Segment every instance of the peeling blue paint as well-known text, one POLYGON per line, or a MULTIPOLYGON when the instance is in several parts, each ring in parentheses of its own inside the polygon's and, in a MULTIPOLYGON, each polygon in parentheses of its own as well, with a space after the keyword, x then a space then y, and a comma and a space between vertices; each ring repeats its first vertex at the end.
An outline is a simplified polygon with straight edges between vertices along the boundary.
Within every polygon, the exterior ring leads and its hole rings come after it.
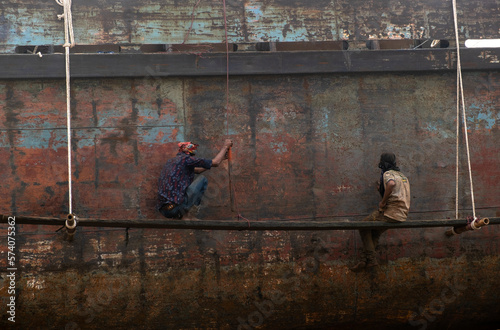
POLYGON ((142 128, 138 140, 143 143, 149 144, 150 146, 154 144, 165 144, 170 143, 173 141, 180 141, 184 140, 184 131, 183 127, 179 126, 177 127, 158 127, 142 128), (174 132, 175 128, 179 128, 178 132, 174 132))
POLYGON ((288 152, 288 149, 285 143, 283 142, 270 142, 270 146, 274 151, 275 152, 279 154, 283 154, 288 152))
MULTIPOLYGON (((9 139, 2 138, 0 141, 1 144, 0 147, 10 148, 11 147, 16 147, 30 149, 51 149, 56 150, 62 147, 66 148, 67 142, 66 135, 66 131, 62 130, 45 130, 23 130, 15 131, 14 146, 11 146, 9 139)), ((9 133, 4 132, 1 136, 5 136, 9 133)))
POLYGON ((329 129, 329 112, 330 110, 326 107, 322 107, 320 113, 321 118, 320 119, 316 124, 316 129, 319 134, 327 135, 331 133, 329 129))
POLYGON ((255 23, 260 21, 264 15, 261 9, 261 4, 254 2, 254 4, 252 5, 245 4, 245 8, 247 20, 250 23, 255 23))
POLYGON ((10 144, 9 141, 8 132, 6 131, 0 131, 0 148, 10 148, 10 144))
POLYGON ((326 40, 322 33, 327 33, 326 39, 338 39, 339 35, 333 18, 336 14, 332 11, 325 10, 319 18, 317 11, 312 10, 310 11, 304 10, 297 12, 294 9, 291 13, 289 9, 285 10, 280 6, 273 6, 255 1, 250 4, 245 4, 245 9, 246 29, 249 34, 248 39, 251 41, 297 41, 326 40), (327 19, 329 15, 333 19, 327 19))
POLYGON ((94 146, 95 142, 95 140, 90 138, 83 138, 81 139, 76 139, 77 148, 80 149, 84 148, 85 147, 90 147, 94 146))
POLYGON ((168 126, 172 125, 176 126, 178 125, 177 120, 177 115, 168 113, 161 112, 159 113, 157 108, 149 107, 141 107, 137 105, 138 117, 138 121, 139 127, 144 126, 168 126))
POLYGON ((500 121, 500 112, 493 110, 489 109, 485 110, 483 106, 479 106, 475 104, 471 104, 469 107, 469 110, 473 110, 472 114, 468 115, 467 119, 469 128, 480 129, 482 128, 487 129, 492 129, 497 126, 497 122, 500 121))
MULTIPOLYGON (((141 25, 136 28, 136 32, 137 36, 146 36, 151 39, 157 42, 165 39, 166 31, 162 28, 160 22, 148 21, 148 25, 141 25)), ((173 31, 168 34, 169 40, 176 40, 180 42, 184 40, 185 36, 179 31, 173 31)), ((190 35, 188 38, 195 34, 197 30, 203 29, 199 23, 194 22, 192 30, 190 35)), ((135 40, 134 42, 140 43, 144 43, 144 40, 135 40)), ((185 32, 187 33, 188 28, 185 32)))
POLYGON ((391 26, 391 25, 386 28, 386 32, 389 38, 392 39, 399 39, 403 38, 410 39, 412 38, 411 26, 391 26))
MULTIPOLYGON (((10 133, 15 135, 14 140, 14 146, 11 146, 8 131, 0 131, 0 148, 9 148, 14 147, 32 149, 48 149, 57 150, 60 148, 67 148, 67 138, 65 129, 44 129, 29 130, 16 130, 10 133)), ((137 139, 142 142, 150 144, 162 144, 169 143, 176 140, 180 141, 184 139, 184 128, 181 126, 171 126, 167 127, 164 126, 160 127, 155 127, 139 128, 141 131, 137 139), (174 132, 175 128, 179 131, 174 132)), ((94 146, 96 137, 114 129, 94 129, 90 130, 73 130, 72 140, 76 145, 77 149, 94 146)))
POLYGON ((11 24, 6 24, 5 31, 5 43, 16 45, 33 45, 56 44, 62 44, 64 41, 64 31, 63 24, 60 22, 60 31, 53 31, 55 21, 58 22, 56 15, 60 12, 54 12, 54 22, 47 21, 43 15, 47 13, 36 13, 19 8, 15 14, 4 14, 5 20, 11 24))
POLYGON ((24 117, 22 111, 17 118, 21 119, 16 124, 15 128, 22 130, 49 130, 47 131, 60 129, 64 126, 60 125, 60 127, 54 126, 54 122, 46 120, 45 118, 35 117, 31 114, 30 117, 24 117))
MULTIPOLYGON (((440 13, 444 8, 436 8, 432 3, 424 4, 418 8, 406 2, 386 5, 380 14, 380 5, 370 1, 360 2, 319 0, 313 1, 306 0, 286 1, 253 0, 244 2, 235 1, 227 6, 228 32, 231 42, 276 41, 315 41, 340 40, 346 36, 361 40, 372 35, 378 37, 387 38, 386 34, 393 34, 395 38, 413 38, 412 29, 408 26, 397 26, 401 23, 400 13, 405 11, 405 20, 403 24, 407 23, 418 28, 424 26, 436 36, 445 38, 453 36, 453 25, 437 19, 441 15, 433 15, 434 12, 440 13)), ((222 16, 222 6, 220 2, 202 2, 195 9, 192 2, 166 1, 159 5, 154 1, 146 0, 140 2, 122 1, 117 4, 99 4, 95 1, 73 3, 73 22, 77 44, 107 44, 111 43, 160 44, 173 44, 183 42, 187 31, 193 21, 193 28, 189 36, 189 42, 198 43, 222 42, 223 38, 224 22, 222 16)), ((0 44, 9 46, 26 45, 62 44, 64 39, 63 22, 57 19, 57 14, 62 14, 62 8, 54 2, 27 0, 20 6, 11 6, 8 0, 0 14, 0 44)), ((493 37, 498 34, 498 23, 495 15, 484 15, 479 0, 469 1, 460 30, 468 38, 493 37), (481 24, 477 24, 477 16, 482 18, 481 24), (478 10, 470 10, 478 6, 478 10)))
POLYGON ((228 130, 228 135, 231 136, 237 136, 242 133, 241 132, 240 130, 237 130, 230 128, 228 130))
POLYGON ((479 113, 478 115, 478 119, 486 122, 487 124, 484 126, 488 129, 492 129, 496 124, 496 121, 500 119, 500 113, 499 115, 498 113, 496 118, 494 118, 492 113, 479 113))
POLYGON ((423 125, 423 129, 433 133, 443 138, 451 138, 456 136, 456 133, 451 131, 447 129, 445 123, 441 122, 430 122, 423 125))
POLYGON ((99 127, 114 126, 118 125, 118 124, 114 122, 117 121, 121 120, 123 115, 120 107, 112 107, 105 112, 105 116, 99 116, 97 123, 99 127))
POLYGON ((496 105, 490 102, 485 103, 471 103, 468 109, 468 116, 467 118, 469 126, 474 125, 477 129, 481 128, 491 129, 496 126, 497 121, 500 121, 500 113, 496 109, 496 105))
POLYGON ((277 127, 276 120, 277 120, 276 115, 272 109, 265 107, 264 108, 264 114, 262 120, 262 125, 259 125, 259 132, 262 133, 269 133, 274 134, 276 131, 277 127))

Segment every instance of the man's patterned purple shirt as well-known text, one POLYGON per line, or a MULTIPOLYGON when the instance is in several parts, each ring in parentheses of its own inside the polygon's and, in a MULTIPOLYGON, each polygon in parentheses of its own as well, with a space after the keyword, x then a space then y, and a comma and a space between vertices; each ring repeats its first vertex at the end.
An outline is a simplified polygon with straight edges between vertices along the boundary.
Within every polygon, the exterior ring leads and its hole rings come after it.
POLYGON ((184 199, 184 194, 186 190, 193 181, 195 174, 195 168, 198 167, 210 169, 212 165, 212 160, 208 159, 199 158, 180 152, 175 157, 167 161, 160 175, 158 186, 158 198, 157 209, 159 209, 167 203, 173 203, 178 205, 182 203, 184 199))

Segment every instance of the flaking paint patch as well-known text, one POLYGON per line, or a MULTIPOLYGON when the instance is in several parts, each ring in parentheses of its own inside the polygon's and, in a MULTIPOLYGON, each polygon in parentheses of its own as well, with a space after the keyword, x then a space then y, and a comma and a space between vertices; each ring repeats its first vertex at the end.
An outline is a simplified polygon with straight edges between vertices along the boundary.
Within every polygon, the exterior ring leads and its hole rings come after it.
POLYGON ((413 37, 412 34, 412 27, 410 24, 405 26, 389 25, 386 30, 387 35, 389 39, 410 39, 413 37))
POLYGON ((483 52, 478 57, 479 60, 484 60, 488 62, 489 63, 500 63, 500 62, 497 55, 495 54, 491 54, 491 52, 487 50, 483 52))
POLYGON ((353 190, 353 187, 347 184, 343 184, 336 187, 335 188, 332 193, 332 195, 335 195, 339 193, 347 192, 353 190))
POLYGON ((9 136, 9 132, 5 131, 0 131, 0 148, 10 148, 11 146, 11 144, 9 136))
POLYGON ((325 134, 325 135, 330 133, 329 126, 329 109, 325 108, 327 107, 322 107, 321 110, 321 114, 322 118, 317 122, 316 127, 317 131, 321 134, 325 134))
POLYGON ((270 143, 270 148, 275 152, 279 154, 284 154, 288 152, 288 149, 285 143, 286 142, 281 141, 281 142, 274 141, 270 143))
POLYGON ((183 138, 180 127, 151 127, 147 128, 142 128, 138 139, 140 142, 152 145, 153 144, 165 144, 169 143, 173 141, 182 140, 183 138))
MULTIPOLYGON (((18 7, 14 13, 4 13, 3 16, 6 21, 11 22, 5 27, 4 34, 7 38, 6 42, 10 44, 19 45, 34 45, 55 44, 62 43, 64 39, 64 29, 59 33, 55 32, 54 34, 49 33, 44 27, 44 24, 36 24, 33 22, 42 22, 44 21, 43 17, 44 13, 37 13, 37 11, 29 11, 25 8, 18 7), (61 37, 58 42, 57 36, 61 37)), ((54 16, 58 14, 54 12, 54 16)))
POLYGON ((29 288, 33 288, 35 289, 40 290, 45 288, 45 280, 42 278, 35 278, 37 277, 27 280, 27 287, 29 288))
POLYGON ((260 21, 264 15, 261 9, 262 5, 261 3, 257 2, 252 2, 252 4, 250 4, 246 2, 244 6, 246 14, 245 17, 247 17, 249 23, 256 23, 260 21))
POLYGON ((495 107, 491 108, 494 105, 490 104, 487 105, 483 104, 480 105, 473 103, 469 107, 470 112, 469 112, 467 117, 469 129, 476 129, 474 130, 485 129, 490 130, 496 127, 498 127, 497 123, 500 122, 500 112, 496 111, 495 107))
MULTIPOLYGON (((266 41, 323 41, 342 38, 365 40, 370 36, 378 36, 384 38, 419 38, 418 34, 412 36, 406 21, 417 27, 425 27, 424 35, 436 38, 453 38, 453 23, 442 18, 450 15, 449 5, 427 1, 416 7, 411 1, 384 3, 373 1, 357 2, 348 0, 326 1, 311 1, 307 0, 281 1, 256 0, 241 2, 235 1, 227 6, 228 31, 231 42, 266 41)), ((193 3, 182 3, 176 0, 169 0, 159 5, 151 0, 146 0, 139 3, 135 1, 122 1, 118 6, 114 3, 89 1, 74 4, 73 21, 77 43, 82 44, 171 44, 182 43, 192 21, 193 3)), ((61 45, 64 39, 63 23, 55 17, 62 12, 60 5, 32 0, 25 0, 22 6, 5 6, 1 11, 0 38, 2 44, 14 47, 18 45, 61 45)), ((464 4, 461 31, 467 37, 485 38, 498 36, 498 11, 488 9, 495 6, 495 0, 472 0, 464 4)), ((202 2, 194 10, 193 28, 189 37, 189 42, 198 43, 220 42, 223 38, 223 27, 222 6, 220 2, 202 2)))
POLYGON ((456 135, 456 134, 449 130, 445 124, 444 123, 434 122, 430 122, 422 125, 422 128, 427 131, 431 133, 439 136, 443 138, 450 138, 456 135))
MULTIPOLYGON (((67 137, 64 130, 20 130, 15 132, 16 141, 15 143, 16 147, 20 148, 33 149, 52 149, 56 151, 60 148, 67 146, 67 137)), ((10 143, 2 138, 0 147, 8 148, 10 147, 10 143)))
POLYGON ((325 23, 320 21, 326 17, 334 16, 334 11, 326 6, 320 9, 303 8, 298 6, 290 6, 290 3, 285 4, 281 3, 268 3, 259 1, 255 1, 250 4, 245 4, 245 17, 247 21, 247 30, 249 34, 249 39, 255 41, 286 41, 309 40, 316 40, 329 39, 337 36, 335 24, 335 19, 326 19, 325 23), (327 36, 320 36, 325 32, 327 36))
POLYGON ((53 248, 51 245, 51 241, 49 240, 44 240, 42 241, 36 242, 36 247, 37 251, 44 253, 44 252, 48 252, 53 248))

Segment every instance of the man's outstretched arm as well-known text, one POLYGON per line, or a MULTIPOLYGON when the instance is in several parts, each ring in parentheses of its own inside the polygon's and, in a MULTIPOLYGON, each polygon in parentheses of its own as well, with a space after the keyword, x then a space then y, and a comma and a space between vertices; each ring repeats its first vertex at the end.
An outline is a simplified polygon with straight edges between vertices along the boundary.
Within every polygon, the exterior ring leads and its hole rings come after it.
MULTIPOLYGON (((212 160, 212 167, 218 167, 224 159, 227 159, 227 153, 229 149, 233 144, 232 140, 228 139, 226 139, 223 146, 218 153, 212 160)), ((197 167, 196 169, 195 167, 195 173, 198 174, 202 173, 208 169, 206 169, 201 167, 197 167)))
POLYGON ((219 152, 212 161, 212 167, 216 167, 219 166, 221 162, 225 159, 227 159, 227 153, 229 149, 233 144, 233 143, 230 139, 226 139, 224 143, 224 145, 219 152))

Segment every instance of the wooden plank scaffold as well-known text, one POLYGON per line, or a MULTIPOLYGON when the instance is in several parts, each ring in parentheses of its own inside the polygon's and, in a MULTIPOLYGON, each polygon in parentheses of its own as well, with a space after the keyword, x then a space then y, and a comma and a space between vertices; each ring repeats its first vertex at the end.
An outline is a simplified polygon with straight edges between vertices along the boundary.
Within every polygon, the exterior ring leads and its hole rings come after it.
MULTIPOLYGON (((410 220, 400 223, 370 222, 360 221, 342 221, 326 218, 320 221, 316 220, 261 220, 248 222, 241 220, 184 220, 162 219, 151 219, 125 220, 115 219, 107 220, 78 218, 77 222, 79 227, 103 227, 136 228, 176 229, 215 230, 238 230, 261 231, 272 230, 293 231, 308 230, 306 231, 339 230, 378 229, 426 228, 433 227, 457 227, 466 226, 469 222, 465 219, 410 220)), ((15 220, 16 224, 50 225, 53 226, 65 226, 66 219, 43 217, 15 216, 15 220)), ((500 224, 500 217, 495 217, 491 218, 487 218, 489 225, 496 225, 500 224)), ((8 223, 9 216, 5 215, 1 215, 0 223, 8 223)))

